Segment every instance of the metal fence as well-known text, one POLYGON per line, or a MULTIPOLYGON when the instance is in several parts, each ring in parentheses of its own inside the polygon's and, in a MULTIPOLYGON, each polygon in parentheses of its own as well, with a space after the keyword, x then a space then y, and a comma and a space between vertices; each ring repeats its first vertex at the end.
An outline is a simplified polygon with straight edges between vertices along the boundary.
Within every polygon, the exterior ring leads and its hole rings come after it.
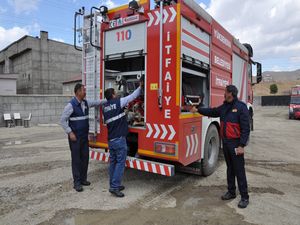
POLYGON ((278 96, 261 96, 261 105, 264 106, 288 106, 290 102, 290 96, 288 95, 282 95, 278 96))

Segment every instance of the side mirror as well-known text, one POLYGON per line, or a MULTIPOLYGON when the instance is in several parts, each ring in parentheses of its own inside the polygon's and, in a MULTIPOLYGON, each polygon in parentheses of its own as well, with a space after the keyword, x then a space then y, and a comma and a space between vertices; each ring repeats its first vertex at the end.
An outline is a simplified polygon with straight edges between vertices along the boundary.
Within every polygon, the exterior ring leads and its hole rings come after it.
POLYGON ((260 83, 262 80, 262 67, 261 63, 256 62, 257 69, 256 67, 257 75, 257 81, 255 82, 260 83))

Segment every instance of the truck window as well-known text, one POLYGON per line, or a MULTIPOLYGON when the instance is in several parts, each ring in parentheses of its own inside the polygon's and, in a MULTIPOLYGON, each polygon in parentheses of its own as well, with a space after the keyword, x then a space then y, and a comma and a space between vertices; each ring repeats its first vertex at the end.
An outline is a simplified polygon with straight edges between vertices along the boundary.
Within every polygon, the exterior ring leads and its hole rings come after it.
POLYGON ((291 97, 290 105, 291 104, 300 104, 300 97, 291 97))

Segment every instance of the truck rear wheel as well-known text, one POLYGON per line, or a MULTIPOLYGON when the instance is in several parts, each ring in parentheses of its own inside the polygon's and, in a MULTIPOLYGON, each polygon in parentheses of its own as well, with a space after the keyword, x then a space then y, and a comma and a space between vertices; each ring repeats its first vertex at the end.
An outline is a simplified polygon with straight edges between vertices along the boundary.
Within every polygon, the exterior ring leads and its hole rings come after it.
POLYGON ((211 175, 215 170, 217 165, 218 158, 220 146, 220 139, 219 135, 218 130, 215 125, 210 125, 210 126, 207 133, 205 138, 204 151, 204 157, 201 164, 202 166, 202 175, 207 176, 211 175))

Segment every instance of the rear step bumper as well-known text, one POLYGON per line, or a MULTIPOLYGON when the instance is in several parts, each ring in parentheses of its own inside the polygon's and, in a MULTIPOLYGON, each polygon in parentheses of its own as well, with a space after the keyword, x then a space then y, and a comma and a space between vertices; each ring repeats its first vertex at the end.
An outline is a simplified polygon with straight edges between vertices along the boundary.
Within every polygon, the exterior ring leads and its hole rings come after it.
MULTIPOLYGON (((166 164, 153 161, 146 160, 127 156, 126 163, 126 167, 139 170, 162 175, 167 176, 174 176, 175 174, 175 166, 170 164, 166 164)), ((109 153, 99 149, 90 148, 90 159, 105 162, 109 162, 109 153)))

